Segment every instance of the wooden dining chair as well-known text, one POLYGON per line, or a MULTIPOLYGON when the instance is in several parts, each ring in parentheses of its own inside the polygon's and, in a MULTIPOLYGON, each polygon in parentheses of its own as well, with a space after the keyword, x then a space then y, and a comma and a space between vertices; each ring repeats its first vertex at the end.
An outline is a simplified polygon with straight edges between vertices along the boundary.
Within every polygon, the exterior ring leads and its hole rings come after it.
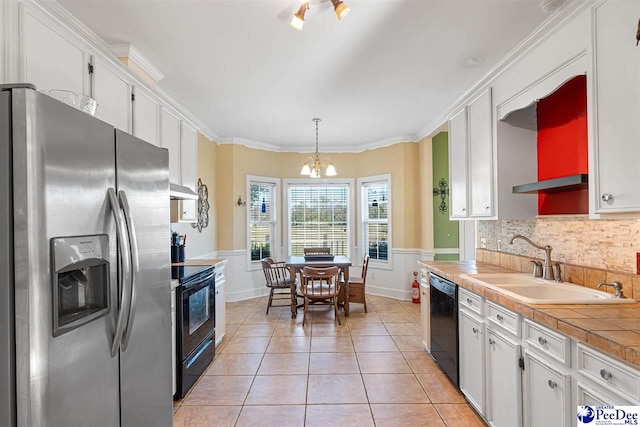
POLYGON ((272 305, 274 299, 279 300, 287 299, 289 303, 286 306, 291 306, 292 297, 291 292, 295 292, 297 284, 297 279, 294 278, 292 284, 291 274, 289 269, 284 262, 276 262, 271 258, 265 258, 261 260, 266 282, 266 286, 270 288, 270 292, 266 314, 268 314, 270 307, 283 307, 285 304, 276 305, 272 305), (284 292, 274 292, 277 290, 284 290, 284 292))
POLYGON ((366 296, 365 288, 367 275, 368 267, 370 256, 367 254, 365 254, 362 269, 361 277, 350 277, 348 281, 349 303, 360 303, 364 304, 365 313, 367 313, 366 296))
POLYGON ((302 280, 300 292, 304 299, 304 312, 302 325, 305 326, 309 304, 324 304, 333 305, 336 319, 341 326, 340 318, 338 312, 337 299, 340 288, 340 283, 338 279, 340 269, 336 266, 332 267, 320 268, 305 267, 302 272, 302 280))
POLYGON ((304 253, 304 255, 322 255, 327 254, 327 255, 331 253, 331 248, 327 247, 309 247, 303 249, 304 253))

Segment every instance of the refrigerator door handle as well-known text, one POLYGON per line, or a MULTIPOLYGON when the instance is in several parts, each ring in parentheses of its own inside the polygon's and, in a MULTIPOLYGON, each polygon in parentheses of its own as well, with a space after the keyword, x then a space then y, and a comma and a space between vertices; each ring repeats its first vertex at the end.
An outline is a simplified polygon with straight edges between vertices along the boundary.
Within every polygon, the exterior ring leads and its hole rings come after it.
POLYGON ((119 309, 116 327, 111 348, 111 357, 115 357, 118 355, 124 331, 125 323, 130 307, 131 267, 131 258, 128 238, 125 227, 124 218, 114 188, 108 188, 108 195, 112 211, 116 225, 116 231, 120 252, 120 258, 121 268, 119 272, 119 279, 121 292, 119 309))
POLYGON ((136 233, 127 197, 125 191, 121 190, 119 193, 119 199, 123 209, 130 243, 130 253, 132 269, 131 270, 131 292, 129 312, 126 326, 123 335, 121 348, 123 352, 126 351, 132 331, 136 308, 136 301, 139 271, 139 253, 136 233))

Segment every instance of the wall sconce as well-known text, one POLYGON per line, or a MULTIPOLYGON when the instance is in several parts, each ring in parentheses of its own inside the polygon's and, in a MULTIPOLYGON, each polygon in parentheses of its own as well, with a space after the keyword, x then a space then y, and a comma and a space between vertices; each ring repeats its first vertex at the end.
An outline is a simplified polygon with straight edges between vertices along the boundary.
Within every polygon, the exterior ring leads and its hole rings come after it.
POLYGON ((241 195, 240 194, 236 203, 237 206, 242 206, 242 207, 246 206, 246 201, 243 201, 241 197, 241 195))

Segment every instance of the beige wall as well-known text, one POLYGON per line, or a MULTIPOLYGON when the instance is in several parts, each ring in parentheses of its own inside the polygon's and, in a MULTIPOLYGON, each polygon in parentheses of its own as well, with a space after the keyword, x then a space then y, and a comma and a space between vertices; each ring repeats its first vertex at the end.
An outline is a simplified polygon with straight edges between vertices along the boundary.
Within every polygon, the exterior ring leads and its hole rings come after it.
POLYGON ((171 229, 181 234, 187 234, 186 256, 190 258, 210 254, 217 250, 217 231, 218 213, 217 204, 218 196, 218 182, 215 165, 217 165, 218 145, 199 132, 198 134, 198 176, 207 187, 208 192, 209 212, 209 225, 200 232, 189 224, 172 224, 171 229))
MULTIPOLYGON (((400 143, 387 147, 369 150, 359 153, 321 153, 321 157, 330 157, 337 169, 339 178, 356 178, 389 173, 392 177, 392 206, 393 248, 418 248, 428 250, 433 248, 431 221, 424 215, 432 210, 423 208, 431 204, 431 171, 430 140, 424 140, 419 143, 400 143)), ((246 175, 266 176, 283 179, 292 178, 300 178, 300 168, 309 154, 287 152, 280 153, 250 148, 238 145, 219 145, 216 164, 217 176, 218 212, 218 249, 223 250, 246 249, 246 208, 235 206, 239 195, 246 201, 246 175)))

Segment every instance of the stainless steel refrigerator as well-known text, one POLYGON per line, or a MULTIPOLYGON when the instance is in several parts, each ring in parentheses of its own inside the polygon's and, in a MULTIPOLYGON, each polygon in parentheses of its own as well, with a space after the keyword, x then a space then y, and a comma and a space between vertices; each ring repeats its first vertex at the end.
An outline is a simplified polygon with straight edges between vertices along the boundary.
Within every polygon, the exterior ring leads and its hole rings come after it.
POLYGON ((0 88, 0 255, 0 426, 170 426, 172 422, 172 401, 171 364, 169 178, 167 150, 153 146, 31 88, 0 88))

